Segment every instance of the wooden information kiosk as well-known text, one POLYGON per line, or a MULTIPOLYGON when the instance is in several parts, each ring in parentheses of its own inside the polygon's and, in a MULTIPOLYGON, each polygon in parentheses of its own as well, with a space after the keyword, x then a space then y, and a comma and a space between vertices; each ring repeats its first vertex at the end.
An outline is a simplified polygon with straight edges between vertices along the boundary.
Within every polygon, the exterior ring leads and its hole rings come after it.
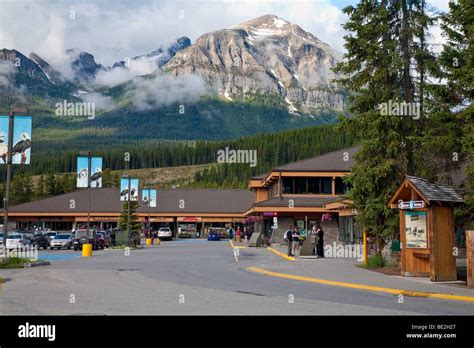
POLYGON ((390 208, 399 209, 400 213, 401 266, 401 275, 406 276, 430 277, 431 281, 449 281, 457 279, 456 266, 456 260, 454 250, 454 206, 462 204, 464 200, 451 187, 430 182, 423 179, 407 175, 390 201, 390 208))

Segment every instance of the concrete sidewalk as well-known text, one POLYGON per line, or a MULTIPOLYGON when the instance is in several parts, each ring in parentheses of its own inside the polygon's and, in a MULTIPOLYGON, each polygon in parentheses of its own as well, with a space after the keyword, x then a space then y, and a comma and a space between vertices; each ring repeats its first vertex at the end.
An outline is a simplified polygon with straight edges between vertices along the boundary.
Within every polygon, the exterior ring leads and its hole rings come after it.
MULTIPOLYGON (((310 277, 324 280, 357 284, 361 284, 374 287, 380 287, 404 290, 416 292, 437 293, 474 297, 474 289, 470 289, 462 285, 462 282, 432 282, 427 278, 394 276, 388 275, 358 267, 356 265, 361 263, 353 258, 335 258, 301 259, 297 256, 295 261, 291 262, 281 258, 282 262, 258 266, 266 270, 306 277, 310 277)), ((274 245, 273 248, 286 253, 286 245, 274 245)), ((261 248, 262 251, 269 252, 261 248)))

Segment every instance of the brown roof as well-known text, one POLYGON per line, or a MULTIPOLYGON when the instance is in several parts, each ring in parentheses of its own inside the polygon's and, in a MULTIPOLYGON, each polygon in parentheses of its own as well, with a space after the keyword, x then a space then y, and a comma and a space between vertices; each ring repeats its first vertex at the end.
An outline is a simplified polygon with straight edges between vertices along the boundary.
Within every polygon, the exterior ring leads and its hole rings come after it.
POLYGON ((254 207, 261 207, 259 206, 268 207, 289 207, 289 200, 292 199, 294 204, 294 208, 301 207, 323 207, 323 205, 328 203, 334 200, 334 196, 328 197, 309 197, 287 196, 280 197, 275 197, 271 199, 264 201, 259 202, 254 204, 254 207))
POLYGON ((262 174, 256 175, 251 177, 250 180, 260 180, 258 179, 262 180, 266 178, 269 173, 270 172, 267 172, 262 174))
MULTIPOLYGON (((255 193, 248 190, 237 189, 157 189, 157 208, 138 208, 136 212, 169 213, 185 214, 194 213, 214 213, 241 214, 251 207, 255 200, 255 193), (179 209, 180 200, 184 200, 184 209, 179 209)), ((9 211, 14 212, 29 212, 56 213, 87 212, 87 207, 88 197, 87 190, 80 190, 74 192, 14 206, 10 207, 9 211), (75 204, 75 209, 70 208, 73 199, 75 204)), ((100 189, 91 189, 91 212, 117 213, 121 211, 123 202, 119 200, 120 194, 118 188, 104 188, 100 189)))
POLYGON ((440 202, 459 203, 463 203, 465 201, 463 199, 452 187, 436 183, 431 182, 424 179, 412 176, 407 175, 406 178, 429 202, 437 201, 440 202))
POLYGON ((331 152, 303 160, 275 167, 271 171, 284 171, 289 172, 293 171, 320 172, 329 172, 338 171, 349 172, 353 164, 355 163, 354 156, 361 146, 355 146, 353 147, 347 148, 331 152), (347 154, 348 160, 344 161, 346 154, 347 154))

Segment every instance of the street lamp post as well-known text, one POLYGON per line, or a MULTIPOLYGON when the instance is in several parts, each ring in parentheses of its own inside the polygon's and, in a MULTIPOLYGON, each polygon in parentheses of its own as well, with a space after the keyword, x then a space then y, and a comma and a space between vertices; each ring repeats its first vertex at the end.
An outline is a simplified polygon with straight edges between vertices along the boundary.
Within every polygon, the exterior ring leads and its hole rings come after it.
POLYGON ((4 216, 3 239, 3 247, 5 251, 8 231, 8 217, 9 199, 9 195, 11 179, 12 150, 13 148, 13 133, 14 117, 15 113, 24 114, 28 114, 28 109, 23 107, 12 107, 9 116, 8 141, 8 149, 6 167, 6 184, 4 202, 4 216))
POLYGON ((129 239, 130 237, 130 209, 131 191, 131 177, 132 176, 128 175, 128 186, 127 205, 127 211, 128 209, 127 216, 127 233, 129 239))
POLYGON ((88 165, 87 176, 88 174, 87 181, 88 200, 87 227, 87 233, 89 239, 91 237, 90 228, 90 216, 91 208, 90 210, 91 200, 91 169, 92 165, 91 163, 92 155, 90 151, 81 151, 80 154, 83 155, 87 156, 88 160, 88 165))

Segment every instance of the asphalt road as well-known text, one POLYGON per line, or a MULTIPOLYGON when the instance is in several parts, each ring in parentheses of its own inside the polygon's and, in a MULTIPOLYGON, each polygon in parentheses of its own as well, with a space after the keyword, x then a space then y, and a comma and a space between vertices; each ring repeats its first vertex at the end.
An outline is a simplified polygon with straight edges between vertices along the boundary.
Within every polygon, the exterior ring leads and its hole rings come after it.
POLYGON ((203 240, 176 240, 169 242, 162 242, 160 246, 138 250, 131 250, 128 256, 124 250, 113 250, 95 251, 92 258, 81 258, 76 251, 50 251, 40 252, 40 258, 51 260, 51 266, 14 270, 0 270, 0 277, 4 278, 0 294, 0 315, 24 314, 28 315, 53 314, 76 315, 149 314, 202 314, 235 315, 248 314, 263 315, 267 314, 280 315, 426 315, 474 314, 474 303, 407 297, 400 303, 394 295, 268 277, 248 272, 245 267, 276 265, 287 261, 263 249, 241 249, 237 262, 228 241, 210 242, 203 240))

